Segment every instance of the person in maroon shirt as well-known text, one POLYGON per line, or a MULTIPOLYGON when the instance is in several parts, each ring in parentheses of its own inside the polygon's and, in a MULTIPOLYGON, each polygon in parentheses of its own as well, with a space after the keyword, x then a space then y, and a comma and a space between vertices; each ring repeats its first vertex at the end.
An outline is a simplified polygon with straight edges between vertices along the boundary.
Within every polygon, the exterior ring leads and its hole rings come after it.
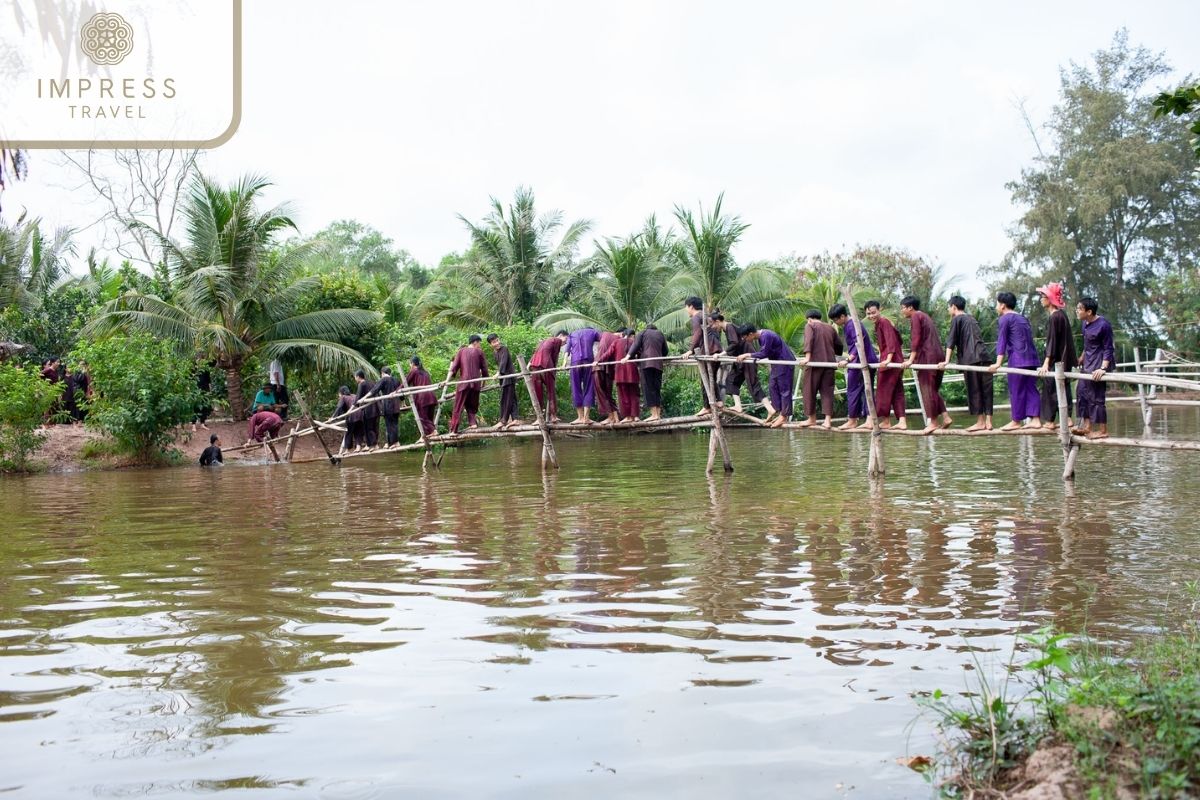
POLYGON ((248 427, 249 439, 247 445, 257 442, 261 442, 266 438, 274 438, 282 427, 283 421, 279 415, 270 411, 259 411, 250 418, 248 427))
MULTIPOLYGON (((944 353, 937 329, 929 315, 920 310, 920 300, 914 296, 910 295, 901 300, 901 312, 911 323, 910 344, 910 354, 903 364, 907 368, 914 364, 939 365, 944 353)), ((940 388, 944 374, 941 370, 916 370, 917 386, 922 398, 927 419, 924 433, 928 434, 939 428, 949 428, 952 421, 940 392, 940 388)))
POLYGON ((803 336, 803 346, 804 354, 800 362, 804 369, 802 378, 805 419, 799 427, 812 427, 816 422, 816 400, 819 392, 824 420, 820 426, 831 430, 834 405, 835 367, 807 366, 810 361, 829 363, 836 362, 843 351, 841 340, 833 326, 823 322, 821 311, 812 308, 806 313, 807 319, 803 336))
POLYGON ((894 413, 897 422, 895 427, 899 430, 907 429, 905 402, 902 369, 888 368, 887 364, 900 364, 904 358, 901 337, 892 322, 881 313, 881 304, 879 300, 870 300, 865 305, 865 316, 875 325, 875 338, 880 360, 876 396, 877 414, 882 428, 890 428, 889 414, 894 413))
POLYGON ((467 413, 469 430, 479 428, 477 418, 481 385, 480 379, 489 375, 486 358, 481 347, 482 337, 474 334, 469 337, 468 344, 459 349, 451 363, 447 380, 462 379, 455 387, 455 399, 450 424, 450 433, 457 433, 464 409, 467 413))
POLYGON ((621 332, 603 331, 597 345, 597 356, 594 367, 594 382, 597 408, 601 418, 601 422, 614 423, 618 422, 620 418, 618 407, 613 398, 613 393, 616 368, 611 359, 607 360, 603 356, 615 342, 623 337, 621 332))
MULTIPOLYGON (((706 325, 703 311, 704 303, 698 296, 691 296, 684 301, 684 308, 690 319, 691 336, 687 350, 682 354, 685 358, 696 354, 703 355, 713 355, 721 352, 719 333, 713 325, 706 325)), ((701 382, 704 407, 697 412, 696 416, 704 416, 711 413, 711 405, 721 405, 720 396, 710 398, 702 377, 701 382)), ((704 361, 699 363, 699 369, 708 373, 713 391, 717 392, 717 378, 721 364, 704 361)))
POLYGON ((637 421, 640 415, 640 379, 638 367, 626 358, 634 340, 634 332, 632 328, 625 328, 610 344, 607 349, 599 353, 599 360, 607 362, 616 362, 614 370, 614 380, 618 394, 620 422, 630 423, 637 421))
MULTIPOLYGON (((413 394, 411 400, 417 410, 422 430, 418 441, 423 441, 426 436, 436 434, 436 429, 434 423, 434 410, 437 405, 437 396, 431 389, 413 394)), ((432 382, 430 375, 423 367, 421 359, 417 356, 413 356, 410 360, 410 369, 406 376, 406 381, 409 387, 431 386, 432 382)))
POLYGON ((568 338, 567 330, 560 330, 556 335, 541 342, 538 346, 529 365, 531 371, 549 370, 532 376, 538 405, 547 413, 547 422, 559 422, 557 409, 556 380, 557 369, 561 350, 568 338))

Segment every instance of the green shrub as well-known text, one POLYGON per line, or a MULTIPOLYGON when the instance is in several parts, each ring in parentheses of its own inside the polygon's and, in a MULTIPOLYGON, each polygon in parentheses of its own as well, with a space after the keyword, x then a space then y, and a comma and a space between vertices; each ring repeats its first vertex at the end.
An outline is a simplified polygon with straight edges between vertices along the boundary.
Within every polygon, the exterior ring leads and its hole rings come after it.
POLYGON ((109 338, 78 346, 73 358, 86 360, 89 364, 95 393, 89 407, 87 423, 112 437, 124 451, 142 458, 155 458, 171 444, 173 428, 192 419, 199 397, 193 374, 191 361, 180 357, 170 342, 140 334, 131 336, 109 338))
POLYGON ((34 368, 24 368, 10 364, 0 364, 0 472, 23 471, 29 469, 28 456, 40 447, 44 434, 38 430, 46 414, 62 391, 62 384, 52 384, 42 378, 34 368))

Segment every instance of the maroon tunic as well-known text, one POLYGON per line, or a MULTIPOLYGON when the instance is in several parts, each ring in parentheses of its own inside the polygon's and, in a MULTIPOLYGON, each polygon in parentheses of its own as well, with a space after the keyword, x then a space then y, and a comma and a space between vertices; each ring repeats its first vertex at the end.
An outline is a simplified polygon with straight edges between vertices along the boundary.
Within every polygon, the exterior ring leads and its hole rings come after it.
POLYGON ((612 344, 623 337, 619 334, 608 331, 601 333, 597 346, 597 353, 595 377, 596 400, 599 413, 606 416, 618 410, 612 394, 616 366, 605 355, 611 348, 612 344))
MULTIPOLYGON (((906 413, 903 383, 903 369, 880 369, 877 384, 877 412, 880 418, 886 418, 893 412, 897 420, 903 419, 906 413)), ((875 319, 875 336, 881 362, 890 356, 891 363, 895 364, 904 361, 902 341, 897 330, 891 321, 881 315, 875 319)))
MULTIPOLYGON (((911 329, 910 338, 911 351, 916 364, 939 364, 944 357, 944 350, 937 329, 929 315, 921 311, 914 311, 910 318, 911 329)), ((946 405, 940 393, 940 388, 944 373, 939 370, 916 370, 916 378, 923 401, 925 413, 930 420, 946 411, 946 405)))

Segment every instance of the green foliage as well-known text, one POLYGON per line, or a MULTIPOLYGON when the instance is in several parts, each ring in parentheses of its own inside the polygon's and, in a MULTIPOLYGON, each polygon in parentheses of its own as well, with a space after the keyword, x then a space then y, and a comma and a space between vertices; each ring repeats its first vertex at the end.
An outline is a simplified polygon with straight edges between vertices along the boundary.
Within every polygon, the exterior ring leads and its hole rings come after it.
POLYGON ((492 212, 479 224, 459 215, 471 237, 471 248, 462 259, 440 269, 435 280, 422 297, 421 303, 425 316, 463 327, 510 324, 532 320, 538 313, 561 304, 571 283, 581 277, 575 272, 574 256, 580 240, 590 227, 590 221, 578 220, 563 228, 563 215, 557 210, 538 216, 533 191, 520 186, 507 209, 497 198, 491 198, 492 212))
POLYGON ((173 343, 180 352, 212 361, 227 374, 230 411, 240 419, 246 410, 240 382, 241 369, 255 356, 264 361, 278 359, 290 366, 308 366, 321 371, 371 366, 361 353, 342 342, 378 322, 380 314, 364 308, 329 308, 300 313, 297 307, 307 295, 321 287, 320 277, 298 277, 301 267, 317 250, 313 242, 275 250, 270 245, 280 233, 295 227, 285 207, 259 210, 258 198, 269 185, 265 179, 250 176, 227 188, 198 176, 181 211, 189 237, 183 244, 165 239, 162 244, 170 265, 171 300, 137 291, 127 293, 101 307, 103 312, 84 329, 89 336, 139 331, 173 343))
POLYGON ((943 268, 939 264, 902 248, 879 244, 856 246, 852 251, 836 253, 825 252, 811 257, 790 256, 779 264, 793 274, 789 294, 802 295, 810 291, 809 284, 822 283, 837 285, 848 284, 856 291, 855 300, 862 294, 862 302, 873 298, 881 300, 885 308, 897 308, 902 297, 909 294, 919 297, 925 305, 936 305, 942 298, 943 268))
MULTIPOLYGON (((392 240, 373 227, 355 220, 344 219, 334 221, 309 239, 320 244, 320 249, 310 266, 319 271, 353 270, 394 283, 404 280, 413 284, 415 288, 422 288, 429 281, 429 274, 407 251, 395 248, 392 240)), ((295 240, 289 244, 299 244, 302 240, 295 240)))
MULTIPOLYGON (((1094 296, 1116 329, 1139 329, 1153 321, 1159 310, 1151 304, 1155 286, 1166 277, 1195 272, 1200 254, 1200 186, 1193 174, 1195 162, 1184 130, 1152 113, 1151 83, 1170 71, 1160 55, 1130 44, 1126 32, 1120 31, 1109 48, 1096 53, 1092 66, 1073 64, 1063 71, 1060 98, 1047 125, 1049 136, 1034 165, 1009 185, 1015 203, 1026 209, 1013 230, 1014 247, 994 273, 1029 297, 1035 286, 1047 279, 1064 280, 1068 297, 1094 296)), ((1153 337, 1144 337, 1142 344, 1153 344, 1153 337)))
MULTIPOLYGON (((1153 103, 1156 118, 1168 115, 1184 116, 1200 110, 1200 84, 1181 87, 1173 92, 1163 92, 1156 97, 1153 103)), ((1189 130, 1195 135, 1190 142, 1196 158, 1200 158, 1200 117, 1189 126, 1189 130)))
POLYGON ((0 472, 26 471, 29 467, 28 457, 40 447, 44 435, 39 430, 45 416, 61 393, 62 385, 48 383, 34 368, 0 363, 0 472))
POLYGON ((191 420, 196 407, 202 401, 194 379, 192 360, 181 357, 171 341, 140 333, 126 336, 114 336, 82 345, 76 349, 73 359, 88 361, 94 390, 86 423, 110 435, 125 452, 144 458, 157 456, 170 445, 174 428, 191 420))

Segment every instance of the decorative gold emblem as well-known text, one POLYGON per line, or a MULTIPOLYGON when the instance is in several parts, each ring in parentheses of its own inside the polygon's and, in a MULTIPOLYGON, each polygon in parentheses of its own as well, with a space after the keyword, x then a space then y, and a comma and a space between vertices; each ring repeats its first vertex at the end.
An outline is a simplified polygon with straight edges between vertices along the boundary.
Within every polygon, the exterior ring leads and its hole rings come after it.
POLYGON ((94 15, 81 29, 80 40, 81 49, 97 66, 108 66, 119 64, 133 49, 133 28, 120 14, 105 12, 101 12, 94 15))

